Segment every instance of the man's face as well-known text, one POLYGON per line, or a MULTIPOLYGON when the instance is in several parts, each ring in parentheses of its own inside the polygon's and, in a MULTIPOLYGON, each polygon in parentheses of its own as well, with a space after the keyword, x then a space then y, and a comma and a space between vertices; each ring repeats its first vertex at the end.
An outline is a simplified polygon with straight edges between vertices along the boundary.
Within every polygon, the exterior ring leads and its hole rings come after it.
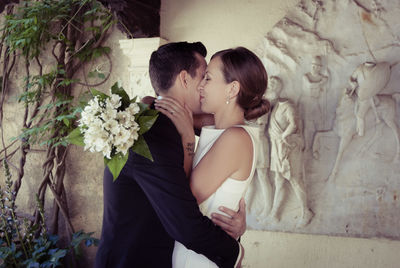
POLYGON ((266 91, 265 96, 269 101, 274 101, 279 98, 279 95, 282 88, 282 86, 281 82, 274 77, 271 77, 268 83, 268 87, 266 91))
POLYGON ((200 54, 196 53, 196 57, 199 63, 199 66, 196 71, 196 75, 192 78, 189 74, 188 77, 187 83, 188 89, 187 93, 185 97, 185 102, 188 107, 194 114, 198 114, 202 113, 200 107, 200 103, 199 86, 204 76, 207 65, 205 59, 200 54))
POLYGON ((321 65, 313 63, 312 66, 312 70, 314 74, 319 74, 321 70, 321 65))

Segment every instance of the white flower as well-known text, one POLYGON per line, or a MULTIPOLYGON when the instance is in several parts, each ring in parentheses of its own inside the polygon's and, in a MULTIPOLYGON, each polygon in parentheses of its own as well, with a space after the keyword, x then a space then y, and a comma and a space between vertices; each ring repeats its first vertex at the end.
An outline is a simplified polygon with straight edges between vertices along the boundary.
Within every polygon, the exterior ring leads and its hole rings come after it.
POLYGON ((95 119, 90 123, 89 128, 93 128, 100 129, 102 128, 103 122, 102 120, 96 117, 97 118, 93 118, 95 119))
POLYGON ((119 133, 121 128, 123 128, 118 122, 115 126, 114 124, 110 130, 111 134, 114 136, 115 136, 119 133))
POLYGON ((136 103, 131 103, 127 109, 125 110, 133 116, 137 114, 140 110, 140 108, 138 104, 136 103))
POLYGON ((91 123, 95 118, 95 117, 92 113, 88 113, 82 112, 81 114, 81 118, 82 119, 78 120, 79 124, 80 127, 87 126, 91 124, 91 123))
POLYGON ((117 110, 109 106, 106 107, 106 108, 100 116, 104 121, 109 121, 107 120, 115 119, 117 115, 117 110))
POLYGON ((131 146, 133 145, 128 143, 124 143, 116 147, 116 149, 117 153, 121 152, 123 155, 127 155, 126 154, 131 146))
POLYGON ((116 146, 120 145, 127 142, 131 134, 130 131, 122 127, 123 128, 120 128, 118 133, 115 136, 114 143, 112 143, 116 146))
POLYGON ((96 116, 96 114, 100 113, 102 110, 102 109, 99 105, 98 101, 96 96, 95 99, 89 101, 88 105, 85 107, 81 114, 81 119, 79 120, 80 126, 81 127, 85 125, 88 126, 93 122, 96 116))
POLYGON ((140 126, 134 121, 133 120, 132 125, 130 129, 131 133, 132 144, 138 139, 139 135, 138 133, 140 129, 140 126))
POLYGON ((103 155, 104 156, 109 159, 111 159, 112 146, 108 143, 103 147, 102 153, 103 155))
POLYGON ((117 113, 117 118, 120 124, 124 126, 126 128, 130 128, 131 126, 131 117, 129 113, 125 111, 122 111, 117 113))
POLYGON ((106 130, 110 131, 111 133, 115 133, 119 131, 119 126, 117 121, 113 119, 111 119, 107 121, 103 124, 103 128, 106 130))
POLYGON ((93 99, 89 100, 88 104, 85 108, 86 111, 87 109, 87 112, 95 112, 100 110, 101 108, 99 104, 99 101, 97 96, 96 95, 93 99))
POLYGON ((110 98, 106 100, 107 106, 111 105, 115 109, 120 107, 121 105, 121 97, 119 95, 113 94, 112 94, 110 98))

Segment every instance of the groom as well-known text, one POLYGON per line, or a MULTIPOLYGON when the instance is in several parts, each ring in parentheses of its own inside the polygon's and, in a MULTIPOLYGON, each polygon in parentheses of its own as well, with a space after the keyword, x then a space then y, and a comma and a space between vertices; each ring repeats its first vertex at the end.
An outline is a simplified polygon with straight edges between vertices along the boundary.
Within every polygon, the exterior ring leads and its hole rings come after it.
MULTIPOLYGON (((181 138, 174 125, 167 117, 160 113, 158 118, 152 128, 143 135, 153 156, 154 162, 131 152, 126 164, 115 182, 110 171, 106 168, 104 174, 104 209, 102 233, 95 264, 95 268, 106 267, 172 267, 172 255, 175 239, 188 248, 206 256, 220 267, 233 267, 240 263, 243 254, 239 243, 200 212, 195 198, 192 193, 183 168, 183 149, 181 138)), ((194 114, 200 113, 200 106, 198 86, 204 76, 206 65, 206 49, 202 43, 179 42, 164 45, 152 54, 150 61, 150 78, 157 95, 172 96, 188 106, 194 114)), ((226 229, 232 236, 237 237, 244 233, 245 225, 244 204, 239 213, 224 209, 232 218, 218 216, 216 222, 226 229)))

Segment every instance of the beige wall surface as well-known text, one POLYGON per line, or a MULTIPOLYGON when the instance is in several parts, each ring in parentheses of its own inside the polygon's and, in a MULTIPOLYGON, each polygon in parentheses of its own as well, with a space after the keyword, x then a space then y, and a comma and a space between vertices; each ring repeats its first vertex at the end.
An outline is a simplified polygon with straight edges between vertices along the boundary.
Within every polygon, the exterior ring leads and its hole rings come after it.
MULTIPOLYGON (((161 7, 161 36, 169 41, 202 41, 208 49, 208 58, 218 50, 238 46, 244 46, 250 49, 255 50, 263 38, 282 17, 286 14, 288 10, 296 5, 300 1, 288 0, 271 0, 267 1, 259 0, 236 0, 232 1, 224 0, 163 0, 161 7)), ((367 239, 299 234, 262 231, 247 231, 242 240, 246 253, 243 263, 243 267, 390 267, 399 267, 400 258, 398 253, 400 249, 400 242, 380 239, 367 239)))
POLYGON ((254 49, 258 44, 263 36, 283 17, 290 7, 294 6, 297 0, 165 0, 161 2, 161 10, 160 14, 161 18, 160 33, 162 37, 170 41, 200 41, 204 43, 208 50, 208 58, 217 51, 231 47, 244 46, 250 49, 254 49))
POLYGON ((301 267, 308 268, 376 268, 392 268, 399 267, 400 256, 399 258, 400 241, 393 241, 381 239, 373 239, 351 238, 315 235, 293 234, 274 232, 247 231, 242 238, 242 243, 245 249, 245 257, 243 263, 243 268, 262 268, 266 267, 275 268, 301 267))

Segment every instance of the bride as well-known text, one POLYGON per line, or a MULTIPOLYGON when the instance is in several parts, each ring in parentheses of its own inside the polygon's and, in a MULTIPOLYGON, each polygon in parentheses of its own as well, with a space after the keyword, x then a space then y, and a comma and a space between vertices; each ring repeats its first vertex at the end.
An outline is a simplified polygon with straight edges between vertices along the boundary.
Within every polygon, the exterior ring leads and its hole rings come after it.
MULTIPOLYGON (((201 211, 205 216, 210 217, 212 213, 217 212, 221 205, 237 211, 239 207, 239 201, 244 195, 252 179, 257 161, 257 142, 258 130, 245 124, 245 120, 254 119, 268 112, 270 103, 262 97, 267 87, 267 73, 261 61, 254 53, 243 47, 233 49, 222 50, 213 55, 208 66, 204 77, 199 87, 200 95, 201 109, 204 113, 213 114, 215 126, 203 126, 195 155, 186 148, 184 162, 185 171, 190 179, 191 190, 196 198, 201 211)), ((171 97, 165 97, 156 101, 156 108, 171 119, 174 123, 182 138, 182 144, 194 144, 195 140, 192 114, 188 108, 181 105, 171 97)), ((176 241, 173 256, 173 267, 179 268, 184 267, 196 268, 217 267, 214 263, 204 256, 186 248, 183 244, 176 241)))

